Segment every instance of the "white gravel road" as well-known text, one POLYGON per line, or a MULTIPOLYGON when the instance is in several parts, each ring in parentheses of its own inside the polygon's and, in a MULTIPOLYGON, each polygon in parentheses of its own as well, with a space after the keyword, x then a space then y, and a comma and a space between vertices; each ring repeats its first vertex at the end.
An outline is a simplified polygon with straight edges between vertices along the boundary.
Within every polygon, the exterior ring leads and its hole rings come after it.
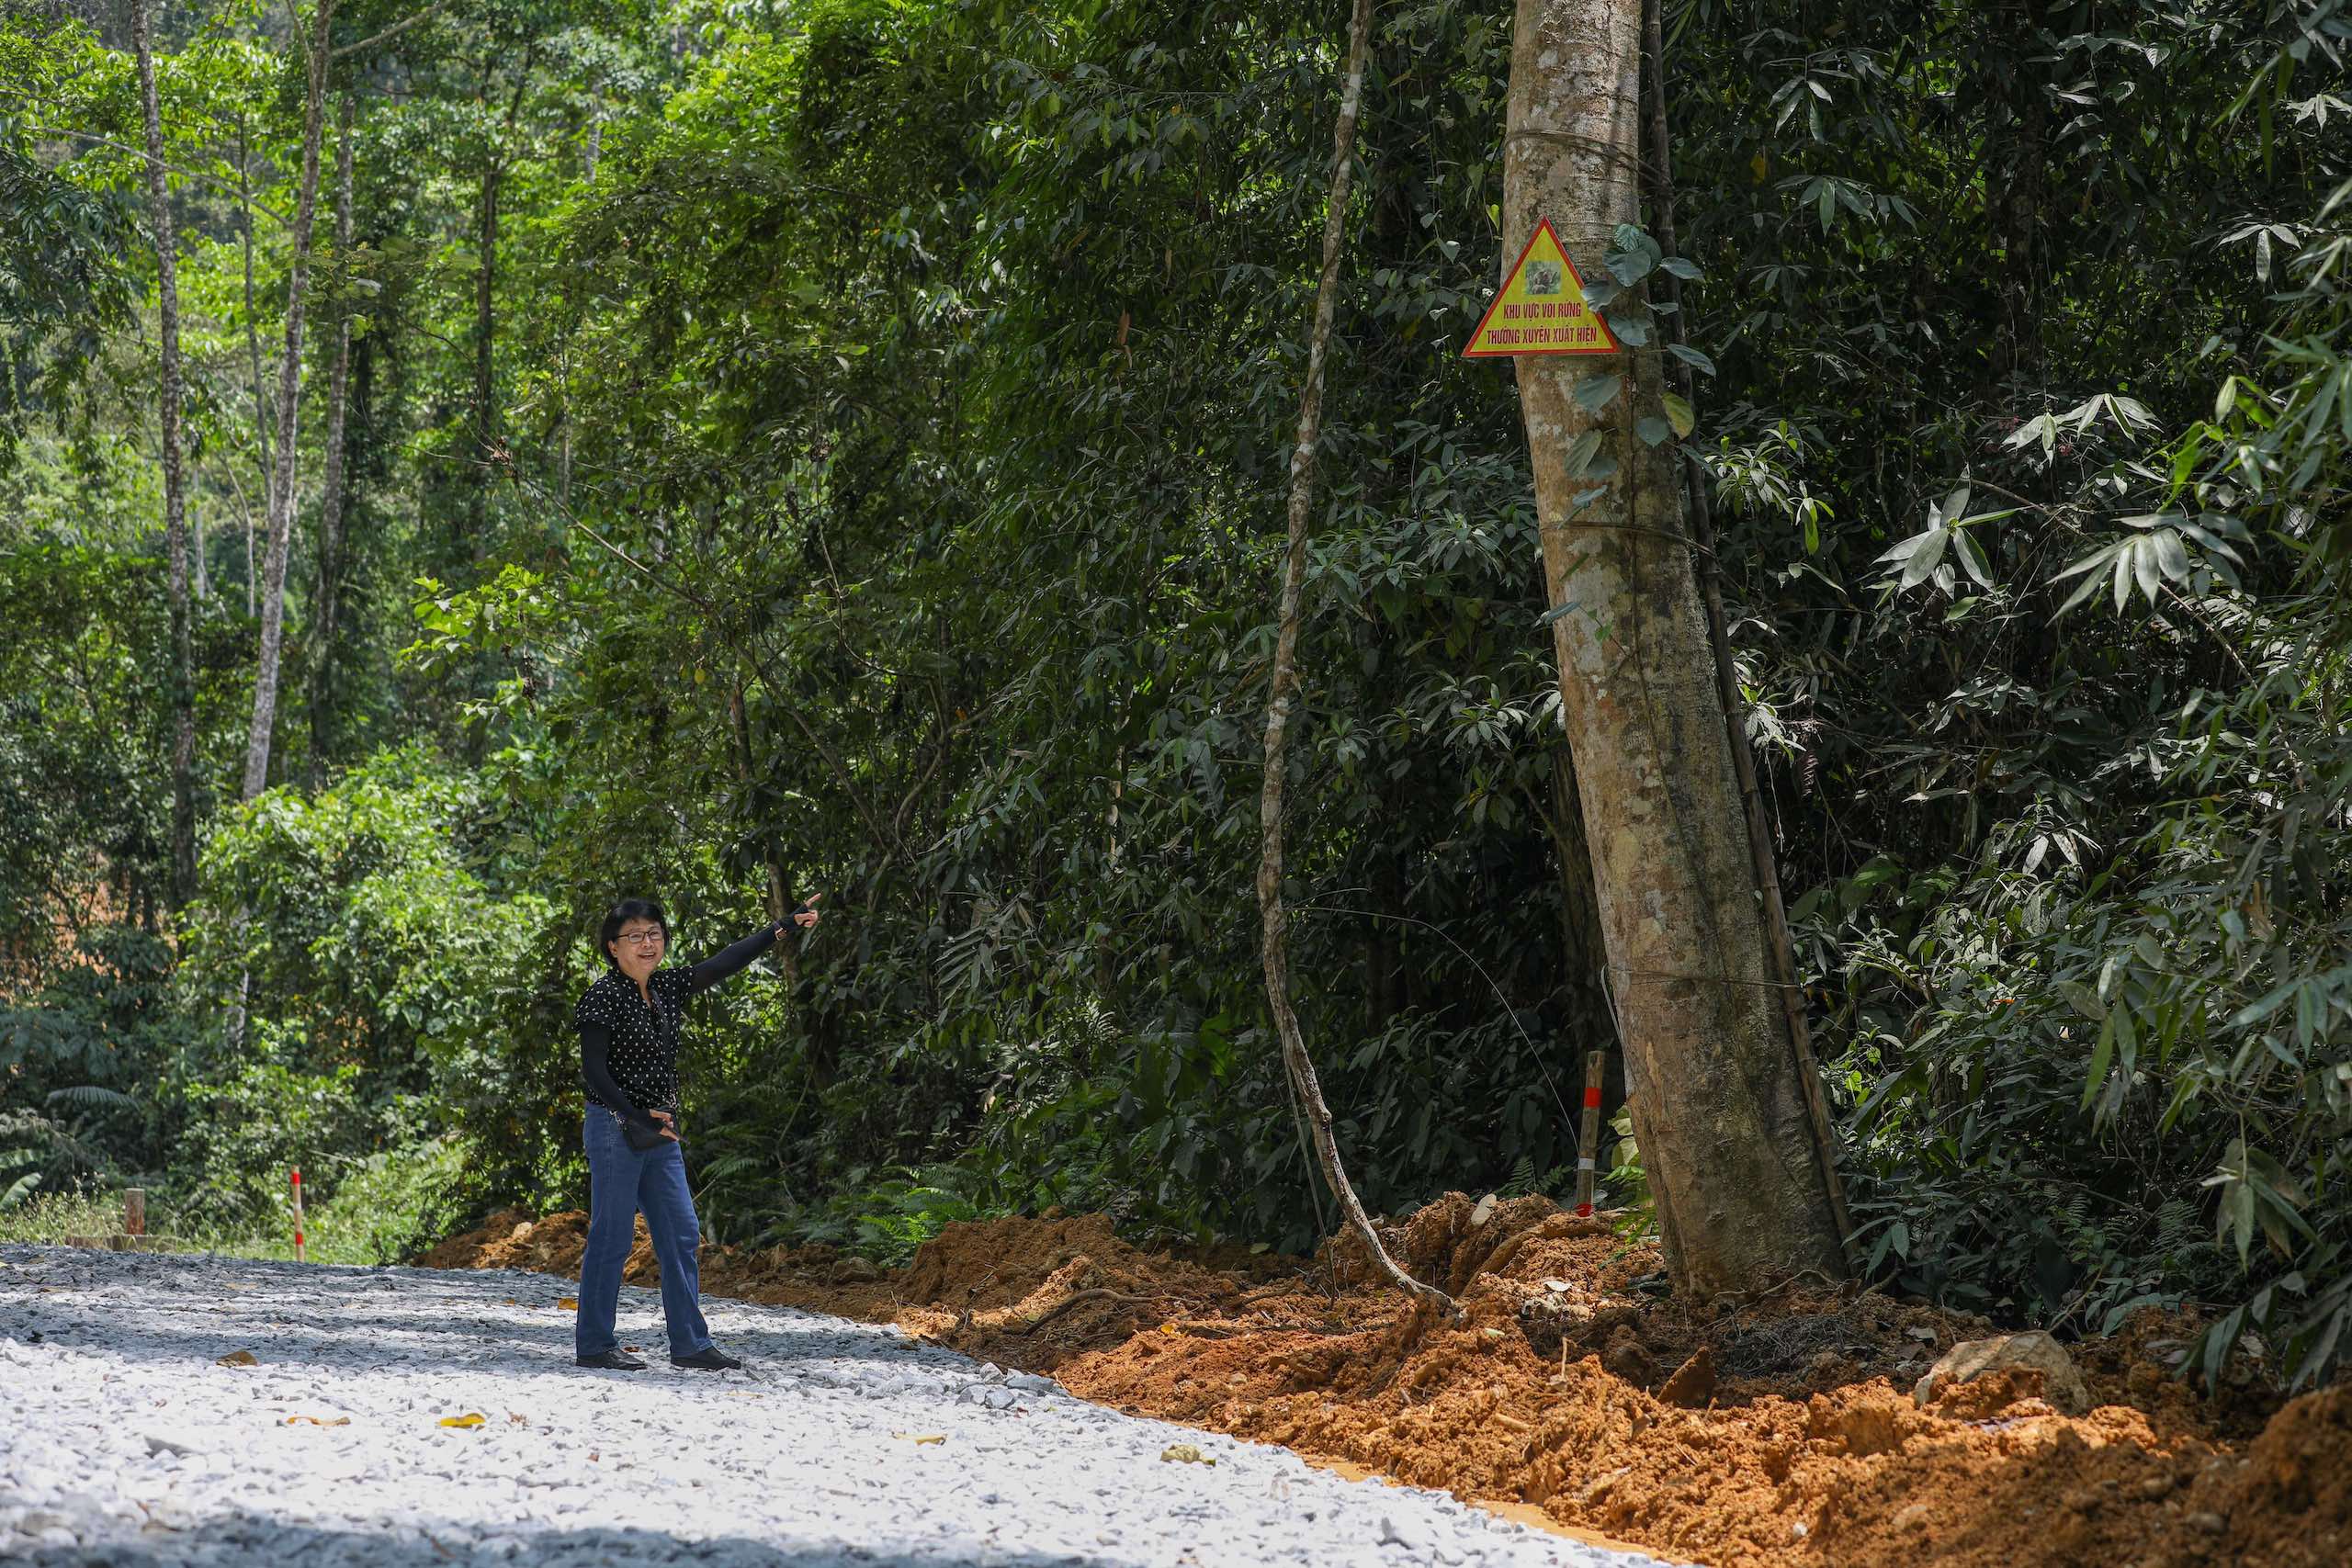
POLYGON ((1470 1564, 1485 1568, 1641 1568, 1652 1559, 1590 1548, 1493 1517, 1435 1493, 1340 1480, 1283 1450, 1125 1416, 1071 1398, 1045 1379, 1001 1372, 885 1329, 786 1309, 706 1301, 718 1342, 751 1363, 741 1373, 687 1372, 666 1364, 655 1292, 624 1289, 622 1337, 652 1352, 645 1372, 585 1371, 571 1365, 568 1283, 539 1274, 297 1266, 222 1258, 0 1247, 0 1562, 44 1565, 359 1564, 401 1567, 693 1563, 789 1568, 989 1568, 1470 1564), (1161 1459, 1185 1442, 1215 1465, 1161 1459))

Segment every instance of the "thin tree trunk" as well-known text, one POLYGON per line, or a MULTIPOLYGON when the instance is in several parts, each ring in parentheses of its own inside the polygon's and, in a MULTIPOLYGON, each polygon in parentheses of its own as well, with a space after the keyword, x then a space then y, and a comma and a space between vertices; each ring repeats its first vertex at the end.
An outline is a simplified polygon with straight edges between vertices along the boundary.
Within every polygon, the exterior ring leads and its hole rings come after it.
POLYGON ((503 151, 493 156, 483 171, 480 191, 474 343, 473 425, 476 448, 473 484, 468 513, 471 553, 479 560, 487 551, 488 500, 494 478, 497 429, 494 404, 494 288, 499 225, 499 199, 503 176, 503 151))
POLYGON ((269 543, 260 652, 242 796, 251 801, 266 787, 277 704, 283 639, 284 586, 290 547, 299 392, 303 344, 304 311, 318 184, 331 24, 334 0, 318 0, 310 39, 301 173, 292 231, 292 254, 288 271, 285 346, 279 371, 277 404, 277 459, 273 471, 268 507, 269 543))
MULTIPOLYGON (((1730 647, 1705 470, 1694 461, 1681 465, 1720 698, 1727 717, 1727 735, 1751 851, 1751 860, 1784 1022, 1792 1041, 1817 1159, 1841 1245, 1852 1234, 1826 1101, 1813 1049, 1784 908, 1772 838, 1763 807, 1737 676, 1730 647)), ((1660 0, 1645 0, 1644 49, 1646 56, 1650 156, 1648 167, 1656 236, 1667 255, 1679 254, 1660 0)), ((1669 272, 1658 274, 1669 310, 1658 324, 1666 343, 1680 344, 1688 328, 1679 276, 1669 272)), ((1681 395, 1695 407, 1696 376, 1687 361, 1673 361, 1681 395)))
POLYGON ((1606 958, 1592 874, 1592 859, 1585 833, 1583 811, 1572 758, 1564 747, 1555 753, 1552 773, 1552 805, 1544 826, 1555 840, 1561 896, 1562 953, 1566 978, 1562 988, 1571 999, 1571 1027, 1593 1030, 1582 1042, 1588 1048, 1616 1044, 1605 998, 1600 993, 1606 958))
POLYGON ((1386 1253, 1343 1168, 1332 1130, 1332 1119, 1291 1003, 1282 882, 1283 874, 1283 818, 1289 716, 1298 684, 1295 653, 1326 364, 1344 233, 1352 147, 1359 117, 1372 0, 1356 0, 1351 21, 1346 82, 1338 118, 1320 272, 1296 441, 1291 463, 1286 551, 1265 733, 1265 754, 1261 802, 1261 857, 1257 874, 1266 987, 1291 1087, 1306 1118, 1317 1158, 1347 1224, 1368 1247, 1377 1265, 1397 1285, 1452 1312, 1452 1298, 1406 1274, 1386 1253))
MULTIPOLYGON (((570 355, 572 335, 571 312, 573 303, 569 288, 566 291, 566 328, 560 366, 558 394, 560 400, 557 484, 559 506, 568 513, 570 501, 574 440, 569 400, 570 355)), ((590 188, 594 187, 600 154, 603 119, 601 103, 592 113, 583 150, 583 181, 590 188)))
POLYGON ((130 21, 141 85, 148 168, 148 190, 159 271, 160 414, 172 654, 168 682, 173 726, 171 761, 173 803, 170 830, 171 902, 175 910, 194 897, 197 872, 194 841, 194 690, 189 557, 181 438, 182 390, 175 227, 164 174, 164 146, 151 34, 149 0, 133 0, 130 21))
POLYGON ((189 525, 192 536, 193 593, 195 601, 200 604, 210 596, 203 510, 198 494, 189 511, 189 525))
MULTIPOLYGON (((314 610, 312 681, 309 705, 311 731, 311 775, 314 785, 322 781, 332 741, 336 626, 341 571, 342 527, 345 481, 345 450, 347 396, 352 349, 351 316, 346 305, 338 322, 338 342, 330 381, 319 529, 317 600, 314 610)), ((352 237, 354 96, 347 92, 342 95, 335 226, 338 263, 347 267, 352 237)))
MULTIPOLYGON (((1658 415, 1664 389, 1658 353, 1644 349, 1615 356, 1521 356, 1516 371, 1534 479, 1549 604, 1560 676, 1634 1114, 1677 1286, 1702 1297, 1809 1269, 1843 1275, 1839 1238, 1773 973, 1711 649, 1690 562, 1671 453, 1635 434, 1636 421, 1658 415), (1579 382, 1621 375, 1624 383, 1596 413, 1574 400, 1579 382), (1588 430, 1600 438, 1595 457, 1572 474, 1566 459, 1588 430)), ((1504 167, 1504 255, 1515 256, 1544 217, 1588 276, 1599 275, 1618 227, 1639 219, 1641 0, 1518 0, 1504 167)))
MULTIPOLYGON (((248 353, 251 398, 262 463, 263 491, 266 497, 274 483, 275 466, 258 334, 254 296, 253 218, 249 150, 243 114, 238 118, 238 172, 245 333, 248 353)), ((251 529, 248 525, 248 615, 254 615, 251 529)))

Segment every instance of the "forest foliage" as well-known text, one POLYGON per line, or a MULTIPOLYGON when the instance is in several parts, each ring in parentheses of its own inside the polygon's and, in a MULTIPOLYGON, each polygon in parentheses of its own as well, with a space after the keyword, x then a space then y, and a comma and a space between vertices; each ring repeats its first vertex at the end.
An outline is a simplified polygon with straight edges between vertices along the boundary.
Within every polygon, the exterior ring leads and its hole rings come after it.
MULTIPOLYGON (((300 447, 286 681, 267 794, 237 803, 258 638, 254 544, 304 103, 296 27, 248 0, 162 11, 159 62, 188 360, 201 886, 174 909, 153 250, 124 17, 0 4, 0 1199, 136 1179, 215 1225, 266 1224, 284 1164, 360 1182, 412 1164, 472 1203, 576 1201, 582 1188, 570 1010, 612 897, 657 892, 693 952, 765 919, 769 864, 831 912, 798 960, 698 1004, 689 1163, 714 1237, 910 1243, 943 1216, 1057 1204, 1295 1247, 1323 1224, 1262 1005, 1253 898, 1261 721, 1345 7, 912 0, 457 0, 332 70, 353 106, 353 243, 320 243, 300 447), (353 328, 341 551, 317 547, 327 362, 353 328)), ((1668 5, 1668 94, 1697 422, 1738 668, 1869 1275, 1966 1309, 2095 1332, 2143 1301, 2204 1304, 2203 1371, 2237 1348, 2324 1376, 2352 1318, 2352 916, 2346 621, 2352 16, 2340 3, 1668 5)), ((1573 1078, 1611 1032, 1572 768, 1559 728, 1524 444, 1509 373, 1457 355, 1495 282, 1508 7, 1419 0, 1377 10, 1327 400, 1292 761, 1289 901, 1299 1010, 1368 1203, 1574 1179, 1573 1078)), ((353 0, 332 39, 368 40, 420 7, 353 0)))

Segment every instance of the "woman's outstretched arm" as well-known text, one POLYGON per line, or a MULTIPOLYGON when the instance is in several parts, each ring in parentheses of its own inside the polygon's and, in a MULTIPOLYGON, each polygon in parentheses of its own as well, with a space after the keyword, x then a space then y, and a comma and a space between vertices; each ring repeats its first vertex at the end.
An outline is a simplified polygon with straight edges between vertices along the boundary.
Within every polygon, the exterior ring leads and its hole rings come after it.
POLYGON ((694 964, 688 969, 690 989, 698 991, 730 977, 747 965, 775 942, 785 927, 768 925, 694 964))
POLYGON ((606 1026, 599 1023, 583 1023, 580 1027, 583 1082, 596 1100, 617 1113, 625 1121, 646 1131, 662 1130, 647 1112, 638 1108, 612 1077, 609 1066, 610 1033, 606 1026))

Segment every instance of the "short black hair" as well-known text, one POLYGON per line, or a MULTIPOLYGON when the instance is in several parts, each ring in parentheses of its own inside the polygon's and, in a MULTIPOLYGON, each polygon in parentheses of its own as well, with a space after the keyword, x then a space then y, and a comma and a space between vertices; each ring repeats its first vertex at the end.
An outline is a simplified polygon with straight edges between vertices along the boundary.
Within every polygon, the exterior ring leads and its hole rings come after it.
POLYGON ((629 921, 639 919, 650 920, 661 927, 666 942, 669 933, 667 918, 658 901, 638 897, 625 897, 614 904, 603 919, 599 938, 599 954, 609 966, 617 971, 618 966, 610 951, 610 946, 618 937, 621 928, 629 921))

